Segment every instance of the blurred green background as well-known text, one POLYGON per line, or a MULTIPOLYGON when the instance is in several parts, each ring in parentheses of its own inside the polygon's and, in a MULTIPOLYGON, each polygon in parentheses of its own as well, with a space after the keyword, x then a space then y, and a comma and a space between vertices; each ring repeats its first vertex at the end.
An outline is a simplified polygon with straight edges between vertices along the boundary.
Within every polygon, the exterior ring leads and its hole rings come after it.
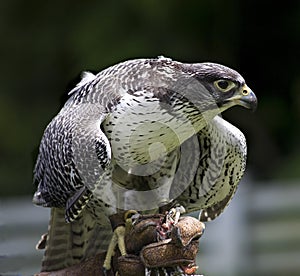
POLYGON ((94 0, 82 1, 33 1, 10 0, 0 2, 0 131, 0 197, 23 195, 31 195, 34 190, 32 183, 32 172, 39 144, 44 128, 61 107, 68 91, 78 81, 81 70, 99 71, 108 66, 127 59, 163 55, 179 61, 192 62, 211 61, 221 63, 235 69, 241 73, 257 96, 259 101, 258 109, 254 114, 238 107, 228 111, 223 115, 247 135, 249 148, 248 171, 255 185, 271 189, 275 180, 278 186, 293 178, 292 186, 299 186, 300 172, 300 66, 300 1, 236 0, 183 1, 179 0, 151 1, 98 1, 94 0))
POLYGON ((0 2, 1 65, 0 70, 1 91, 0 98, 0 155, 1 195, 32 194, 32 170, 38 145, 44 129, 47 124, 60 108, 67 92, 72 86, 82 70, 99 70, 126 59, 141 57, 154 57, 161 54, 177 60, 189 62, 212 61, 221 63, 237 69, 245 78, 248 84, 257 95, 259 102, 258 110, 253 114, 237 107, 223 115, 244 131, 249 141, 249 164, 255 177, 262 178, 293 177, 300 176, 300 148, 299 144, 300 98, 300 1, 285 1, 284 4, 271 1, 228 1, 136 1, 30 1, 12 0, 0 2))

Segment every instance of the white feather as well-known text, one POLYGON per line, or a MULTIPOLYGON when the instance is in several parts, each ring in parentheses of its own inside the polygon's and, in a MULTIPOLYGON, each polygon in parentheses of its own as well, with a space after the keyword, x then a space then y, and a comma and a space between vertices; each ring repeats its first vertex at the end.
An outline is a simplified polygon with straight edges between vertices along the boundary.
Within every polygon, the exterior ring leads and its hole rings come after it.
POLYGON ((97 76, 92 73, 87 71, 83 71, 81 75, 81 81, 67 94, 69 95, 73 93, 79 89, 79 88, 83 86, 87 83, 93 81, 96 77, 97 76))

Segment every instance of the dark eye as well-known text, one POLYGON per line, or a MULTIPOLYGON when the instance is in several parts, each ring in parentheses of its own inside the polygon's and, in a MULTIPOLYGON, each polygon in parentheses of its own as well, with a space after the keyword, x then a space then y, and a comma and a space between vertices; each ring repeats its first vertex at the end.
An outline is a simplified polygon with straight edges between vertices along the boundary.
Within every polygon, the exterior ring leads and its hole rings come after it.
POLYGON ((220 79, 222 80, 218 80, 214 82, 215 87, 221 91, 224 92, 226 92, 233 88, 235 86, 234 82, 227 80, 226 80, 220 79))
POLYGON ((218 86, 222 89, 224 90, 228 88, 229 84, 228 81, 222 80, 218 82, 218 86))

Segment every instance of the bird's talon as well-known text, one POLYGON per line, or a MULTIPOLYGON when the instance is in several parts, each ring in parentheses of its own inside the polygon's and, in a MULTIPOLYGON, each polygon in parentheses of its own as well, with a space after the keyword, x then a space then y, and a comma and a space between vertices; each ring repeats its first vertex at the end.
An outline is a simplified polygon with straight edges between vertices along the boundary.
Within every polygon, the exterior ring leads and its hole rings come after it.
POLYGON ((105 276, 109 275, 107 274, 107 270, 104 266, 102 269, 103 273, 104 276, 105 276))

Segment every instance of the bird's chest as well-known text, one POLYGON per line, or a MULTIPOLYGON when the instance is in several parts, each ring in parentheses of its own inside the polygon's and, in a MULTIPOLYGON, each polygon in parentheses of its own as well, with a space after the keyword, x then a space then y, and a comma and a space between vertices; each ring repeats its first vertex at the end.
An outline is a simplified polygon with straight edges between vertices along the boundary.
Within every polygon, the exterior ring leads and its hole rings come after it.
MULTIPOLYGON (((173 151, 164 158, 148 164, 133 167, 127 170, 116 163, 114 159, 113 159, 109 170, 106 171, 101 179, 101 185, 98 185, 94 191, 93 190, 95 200, 100 199, 106 203, 105 211, 112 215, 114 209, 133 209, 143 211, 155 209, 169 201, 170 190, 175 176, 177 167, 180 157, 180 151, 173 151)), ((97 206, 100 204, 96 203, 93 205, 97 206)))
POLYGON ((127 171, 137 167, 163 159, 168 154, 178 147, 191 136, 197 132, 193 123, 184 111, 184 107, 164 102, 144 92, 142 96, 137 96, 127 95, 107 118, 102 125, 105 132, 110 142, 113 156, 117 164, 127 171))

